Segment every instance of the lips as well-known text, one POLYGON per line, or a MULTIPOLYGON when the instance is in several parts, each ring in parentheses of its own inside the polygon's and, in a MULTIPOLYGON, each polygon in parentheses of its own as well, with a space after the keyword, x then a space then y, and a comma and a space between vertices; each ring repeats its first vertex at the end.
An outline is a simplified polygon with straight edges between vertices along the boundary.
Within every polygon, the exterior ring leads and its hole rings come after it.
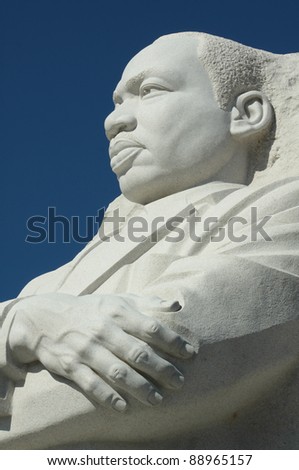
POLYGON ((119 177, 126 173, 131 167, 133 162, 137 156, 144 148, 140 143, 130 139, 118 139, 110 142, 109 152, 111 160, 111 167, 118 177, 119 177))

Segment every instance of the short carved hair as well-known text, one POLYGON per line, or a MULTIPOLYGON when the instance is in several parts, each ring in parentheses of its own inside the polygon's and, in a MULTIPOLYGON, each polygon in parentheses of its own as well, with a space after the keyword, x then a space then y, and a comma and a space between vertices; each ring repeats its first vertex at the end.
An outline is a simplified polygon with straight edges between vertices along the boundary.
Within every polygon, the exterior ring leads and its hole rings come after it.
POLYGON ((266 78, 265 73, 266 64, 273 59, 275 55, 269 52, 252 48, 238 43, 234 41, 204 33, 196 32, 183 32, 160 37, 158 40, 172 36, 181 37, 191 36, 198 39, 198 56, 201 63, 209 75, 214 91, 216 99, 221 109, 228 110, 232 107, 237 96, 252 89, 262 90, 266 78))

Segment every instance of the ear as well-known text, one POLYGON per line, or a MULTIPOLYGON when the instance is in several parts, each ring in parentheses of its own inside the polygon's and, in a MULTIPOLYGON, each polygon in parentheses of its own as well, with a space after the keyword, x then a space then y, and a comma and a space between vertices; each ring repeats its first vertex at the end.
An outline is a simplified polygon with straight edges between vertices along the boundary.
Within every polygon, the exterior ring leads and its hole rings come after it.
POLYGON ((258 91, 249 91, 238 96, 236 103, 231 112, 231 118, 230 131, 232 136, 241 138, 256 134, 262 131, 268 127, 272 121, 274 115, 272 106, 266 96, 262 93, 258 91))

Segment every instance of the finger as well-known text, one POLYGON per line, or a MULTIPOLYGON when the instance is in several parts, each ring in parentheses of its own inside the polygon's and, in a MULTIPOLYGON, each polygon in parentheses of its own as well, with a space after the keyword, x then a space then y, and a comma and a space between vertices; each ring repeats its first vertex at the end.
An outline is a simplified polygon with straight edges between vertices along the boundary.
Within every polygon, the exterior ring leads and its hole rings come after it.
POLYGON ((101 346, 99 346, 94 353, 88 365, 104 379, 115 386, 120 388, 144 404, 149 405, 157 405, 161 403, 163 398, 158 389, 147 379, 113 354, 101 346))
POLYGON ((158 383, 158 384, 168 388, 180 388, 184 383, 184 378, 182 374, 175 366, 158 355, 152 348, 142 341, 131 336, 121 330, 110 336, 110 342, 106 344, 107 349, 114 353, 119 358, 126 362, 136 370, 144 373, 158 383))
POLYGON ((100 404, 120 412, 125 411, 127 404, 125 400, 110 386, 106 383, 97 374, 84 364, 81 363, 79 357, 71 350, 67 351, 65 347, 63 353, 57 350, 54 346, 51 351, 43 349, 40 354, 40 360, 46 369, 63 377, 73 382, 91 399, 100 404))
POLYGON ((134 306, 138 311, 147 313, 152 312, 174 312, 178 311, 182 308, 180 304, 177 300, 165 300, 157 296, 138 296, 134 294, 122 294, 123 299, 127 299, 126 298, 130 300, 131 305, 133 301, 134 306))
POLYGON ((87 366, 81 363, 71 375, 71 380, 90 398, 100 404, 106 407, 111 408, 119 412, 125 411, 127 407, 126 401, 109 385, 100 377, 92 370, 87 366))
POLYGON ((123 330, 130 334, 163 351, 175 357, 188 359, 188 358, 192 357, 195 352, 194 347, 180 335, 176 333, 167 326, 163 324, 156 319, 132 310, 130 315, 127 315, 121 326, 122 326, 123 330))

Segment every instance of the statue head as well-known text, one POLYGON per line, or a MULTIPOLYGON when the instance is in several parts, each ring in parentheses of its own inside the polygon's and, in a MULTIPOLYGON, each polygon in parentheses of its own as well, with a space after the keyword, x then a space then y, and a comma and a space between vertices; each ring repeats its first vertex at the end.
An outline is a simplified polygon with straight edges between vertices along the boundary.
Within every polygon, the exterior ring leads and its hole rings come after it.
POLYGON ((144 204, 180 191, 212 181, 222 181, 247 184, 252 151, 269 132, 273 121, 273 109, 263 89, 265 81, 265 63, 272 60, 273 54, 256 50, 228 40, 201 33, 178 33, 162 37, 136 55, 128 64, 114 93, 115 108, 105 121, 105 127, 110 146, 111 167, 118 177, 122 193, 132 201, 144 204))

